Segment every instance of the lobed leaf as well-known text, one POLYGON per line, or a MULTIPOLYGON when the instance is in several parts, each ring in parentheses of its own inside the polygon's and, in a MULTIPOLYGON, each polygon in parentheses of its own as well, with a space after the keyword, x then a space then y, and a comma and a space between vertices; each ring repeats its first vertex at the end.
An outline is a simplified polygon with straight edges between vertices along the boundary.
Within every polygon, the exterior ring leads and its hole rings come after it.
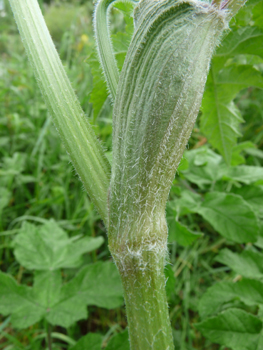
POLYGON ((123 294, 122 287, 119 275, 115 266, 113 263, 104 263, 100 262, 95 264, 85 266, 72 280, 61 288, 60 301, 52 308, 47 316, 47 319, 50 323, 59 325, 66 327, 79 320, 87 317, 87 312, 86 305, 94 305, 110 309, 118 307, 123 304, 123 294))
POLYGON ((93 238, 89 237, 85 237, 75 241, 69 238, 66 232, 61 229, 54 221, 50 221, 41 226, 38 226, 25 222, 23 224, 19 234, 16 237, 14 241, 15 255, 20 264, 29 269, 40 270, 54 270, 62 268, 69 268, 78 267, 82 262, 81 257, 83 254, 99 248, 104 241, 102 237, 93 238))
POLYGON ((11 320, 14 327, 19 328, 26 328, 44 318, 53 325, 58 325, 64 327, 68 327, 78 320, 87 318, 87 305, 94 305, 107 308, 114 308, 123 305, 122 287, 119 275, 115 266, 111 263, 99 263, 88 265, 82 269, 70 282, 62 286, 61 276, 60 271, 40 271, 35 274, 34 287, 19 286, 12 277, 4 273, 0 273, 0 312, 4 315, 11 314, 11 320))
POLYGON ((45 314, 45 309, 40 305, 36 301, 33 296, 32 292, 32 288, 26 286, 18 285, 17 283, 10 275, 0 272, 0 313, 5 316, 11 314, 11 321, 14 327, 19 328, 26 328, 37 322, 43 318, 45 314))
POLYGON ((237 137, 241 135, 239 129, 239 125, 243 120, 238 109, 233 102, 233 100, 238 92, 242 89, 252 86, 263 88, 263 78, 260 72, 254 68, 248 65, 238 65, 234 64, 229 67, 222 66, 221 60, 218 68, 215 62, 219 59, 214 59, 211 65, 210 72, 207 82, 202 105, 201 130, 207 136, 209 141, 223 156, 227 164, 231 163, 232 150, 237 141, 237 137))

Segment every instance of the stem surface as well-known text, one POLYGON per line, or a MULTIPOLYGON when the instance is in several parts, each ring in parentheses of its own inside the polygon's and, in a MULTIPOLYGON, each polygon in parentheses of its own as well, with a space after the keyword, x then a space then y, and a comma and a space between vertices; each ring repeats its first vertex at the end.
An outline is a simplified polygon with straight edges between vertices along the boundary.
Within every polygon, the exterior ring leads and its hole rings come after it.
POLYGON ((119 71, 117 66, 117 62, 115 58, 112 44, 109 31, 109 27, 108 12, 111 4, 117 0, 99 0, 96 5, 94 15, 94 27, 96 39, 97 46, 100 62, 104 72, 110 94, 113 101, 115 100, 116 94, 119 78, 119 71))
POLYGON ((129 328, 130 346, 131 350, 170 350, 174 349, 173 340, 168 310, 168 306, 166 297, 164 267, 167 254, 167 227, 165 221, 164 215, 152 225, 145 226, 144 230, 150 229, 142 238, 141 232, 134 232, 133 238, 126 242, 123 235, 117 237, 113 235, 109 236, 110 249, 119 270, 122 280, 124 288, 124 294, 129 328))
POLYGON ((9 0, 27 53, 47 106, 66 149, 76 170, 88 193, 99 212, 106 225, 107 225, 107 192, 109 187, 110 169, 110 165, 104 154, 103 149, 85 115, 79 103, 56 50, 39 7, 37 0, 9 0))
POLYGON ((174 349, 173 341, 168 310, 165 287, 164 263, 162 260, 157 263, 155 254, 151 252, 144 252, 144 262, 146 267, 142 268, 137 258, 133 258, 129 273, 121 273, 122 280, 124 288, 127 315, 130 332, 130 344, 131 350, 170 350, 174 349))

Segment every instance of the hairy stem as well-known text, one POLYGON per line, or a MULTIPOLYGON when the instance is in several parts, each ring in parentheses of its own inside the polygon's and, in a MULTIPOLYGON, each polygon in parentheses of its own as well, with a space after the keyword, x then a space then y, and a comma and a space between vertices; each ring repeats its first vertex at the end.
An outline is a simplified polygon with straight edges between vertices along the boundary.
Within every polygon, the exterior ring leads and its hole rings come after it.
POLYGON ((123 284, 127 316, 129 326, 130 350, 170 350, 174 349, 173 340, 168 310, 168 306, 166 297, 164 268, 166 257, 166 246, 167 234, 166 225, 159 231, 156 224, 151 229, 155 232, 149 231, 142 239, 136 241, 136 237, 141 236, 141 232, 134 232, 134 240, 125 241, 122 234, 115 240, 114 236, 110 236, 110 249, 120 272, 123 284), (157 241, 151 238, 159 236, 157 241))
MULTIPOLYGON (((115 57, 110 35, 109 20, 109 11, 111 6, 114 2, 121 1, 126 1, 124 0, 98 0, 95 8, 94 15, 94 27, 96 40, 99 59, 105 76, 109 92, 114 103, 115 100, 119 78, 119 71, 117 66, 117 62, 115 57)), ((138 1, 132 0, 128 0, 133 3, 135 3, 138 1)))
POLYGON ((114 54, 109 31, 108 11, 110 6, 115 0, 99 0, 96 5, 94 15, 94 27, 99 58, 104 72, 110 94, 113 101, 115 100, 117 88, 119 77, 119 73, 116 60, 114 54))
POLYGON ((110 171, 110 166, 104 154, 102 146, 99 142, 80 105, 67 76, 49 33, 39 6, 37 0, 9 0, 27 53, 47 106, 66 149, 76 170, 88 193, 99 212, 106 225, 107 225, 107 193, 109 185, 110 171))

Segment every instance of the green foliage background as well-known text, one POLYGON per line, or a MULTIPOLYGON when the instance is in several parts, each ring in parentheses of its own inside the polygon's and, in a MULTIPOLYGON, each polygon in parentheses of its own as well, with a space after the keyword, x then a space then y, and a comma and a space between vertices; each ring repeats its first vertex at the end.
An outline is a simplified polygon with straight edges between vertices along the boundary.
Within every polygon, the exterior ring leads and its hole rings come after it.
MULTIPOLYGON (((0 349, 46 349, 51 340, 52 349, 129 350, 127 326, 120 282, 108 249, 106 232, 98 215, 83 190, 51 121, 23 49, 9 6, 5 0, 0 23, 0 240, 0 349)), ((263 348, 262 322, 263 318, 263 129, 263 52, 262 1, 250 0, 233 21, 213 59, 200 114, 174 181, 167 206, 167 219, 169 227, 169 247, 171 264, 166 267, 168 299, 176 349, 232 350, 259 350, 263 348)), ((80 102, 98 137, 103 140, 109 159, 111 158, 112 107, 107 95, 106 86, 96 56, 92 27, 92 1, 40 1, 46 21, 80 102)), ((112 11, 111 26, 113 43, 119 67, 122 66, 133 30, 130 6, 119 3, 112 11)))

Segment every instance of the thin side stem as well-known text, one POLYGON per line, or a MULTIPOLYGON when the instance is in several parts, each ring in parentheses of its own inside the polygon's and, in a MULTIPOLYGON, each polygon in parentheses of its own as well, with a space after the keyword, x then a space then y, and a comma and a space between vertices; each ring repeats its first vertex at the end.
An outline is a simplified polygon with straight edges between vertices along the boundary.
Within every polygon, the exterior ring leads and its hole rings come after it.
MULTIPOLYGON (((113 103, 115 100, 120 73, 117 66, 117 60, 116 60, 110 35, 109 14, 110 8, 114 2, 125 2, 125 0, 98 0, 95 8, 94 15, 94 28, 99 59, 105 76, 108 87, 109 92, 111 96, 113 103)), ((127 0, 130 2, 135 4, 138 1, 132 0, 127 0)))
POLYGON ((110 94, 113 101, 115 100, 118 82, 119 80, 119 71, 117 66, 117 62, 115 58, 109 30, 108 12, 110 7, 115 0, 99 0, 96 5, 94 15, 94 27, 97 46, 98 53, 101 65, 103 69, 110 94))
POLYGON ((51 350, 52 350, 52 339, 51 332, 52 328, 51 330, 51 326, 48 322, 46 326, 47 328, 47 341, 48 349, 51 350))
POLYGON ((88 193, 99 212, 106 225, 108 216, 107 211, 107 194, 109 186, 110 174, 110 166, 103 149, 85 115, 70 83, 52 40, 46 25, 37 0, 9 0, 25 47, 31 64, 40 87, 47 106, 66 149, 76 170, 88 193))

